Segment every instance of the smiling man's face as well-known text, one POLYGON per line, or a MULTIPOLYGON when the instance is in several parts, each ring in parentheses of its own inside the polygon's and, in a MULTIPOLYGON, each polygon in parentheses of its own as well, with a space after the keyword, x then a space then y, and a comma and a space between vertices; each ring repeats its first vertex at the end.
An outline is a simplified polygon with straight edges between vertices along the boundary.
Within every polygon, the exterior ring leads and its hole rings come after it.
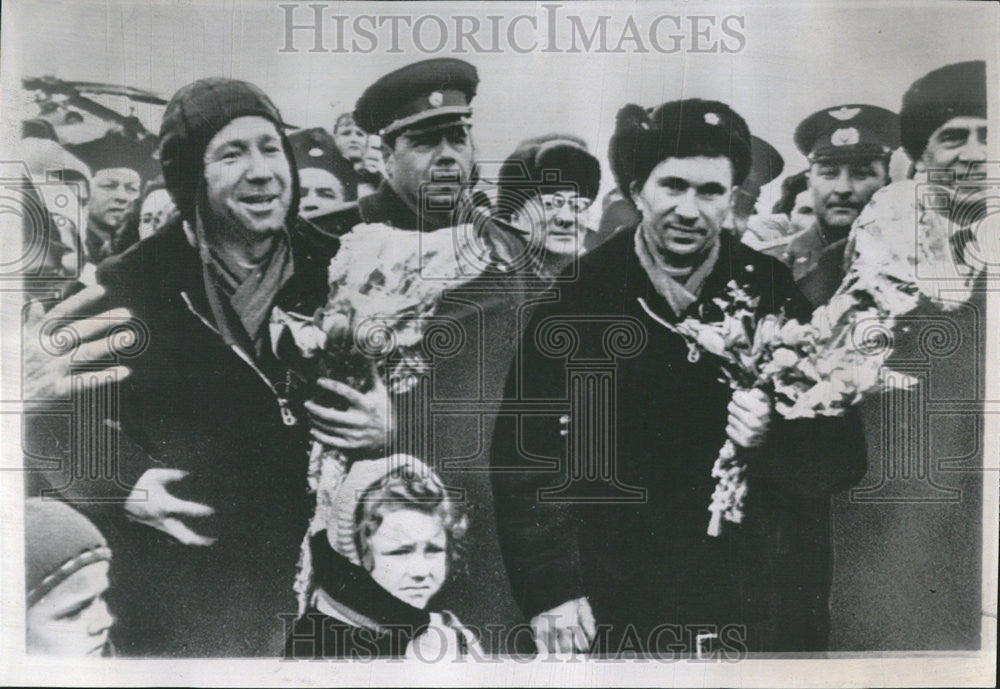
POLYGON ((953 172, 954 181, 973 186, 986 178, 985 164, 987 157, 987 122, 986 118, 962 116, 953 118, 942 125, 929 137, 928 143, 921 158, 921 162, 927 169, 938 173, 935 179, 941 179, 940 172, 953 172))
POLYGON ((225 221, 248 239, 278 231, 283 227, 291 203, 292 185, 291 167, 275 125, 267 119, 257 116, 246 116, 233 119, 215 135, 207 146, 205 156, 205 177, 209 204, 214 214, 225 221))
POLYGON ((726 157, 696 157, 668 158, 657 165, 650 174, 641 188, 633 190, 632 198, 643 217, 641 228, 648 243, 668 261, 681 266, 689 265, 717 240, 729 208, 734 187, 732 162, 726 157))

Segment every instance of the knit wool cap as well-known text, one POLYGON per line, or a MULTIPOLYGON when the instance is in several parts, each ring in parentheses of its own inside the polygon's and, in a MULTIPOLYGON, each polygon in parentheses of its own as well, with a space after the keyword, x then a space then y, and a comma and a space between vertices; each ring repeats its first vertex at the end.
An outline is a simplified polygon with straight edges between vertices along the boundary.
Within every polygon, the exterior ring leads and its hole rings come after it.
POLYGON ((166 106, 161 123, 159 155, 166 187, 183 218, 193 225, 196 219, 196 208, 204 177, 204 154, 212 138, 232 120, 246 116, 259 116, 271 121, 278 131, 292 175, 292 199, 289 210, 289 221, 297 214, 299 202, 299 183, 292 149, 284 131, 284 124, 279 111, 266 94, 257 87, 247 82, 219 77, 198 80, 181 88, 166 106))
POLYGON ((111 553, 106 540, 94 524, 76 510, 61 501, 30 498, 25 501, 26 581, 27 605, 32 606, 57 586, 79 570, 95 562, 110 561, 111 553))
POLYGON ((575 136, 552 134, 522 142, 504 162, 499 171, 496 209, 500 214, 508 216, 519 210, 533 195, 566 189, 575 191, 578 195, 592 200, 596 198, 600 184, 600 162, 587 151, 585 143, 575 136))
POLYGON ((651 111, 634 104, 625 105, 617 114, 615 130, 609 145, 609 160, 619 188, 626 198, 631 198, 631 184, 643 185, 651 172, 661 162, 672 157, 726 157, 730 159, 734 172, 733 185, 741 185, 750 171, 752 156, 751 134, 745 120, 725 103, 694 98, 668 102, 651 111))
POLYGON ((432 470, 420 460, 410 455, 398 454, 378 459, 358 461, 352 464, 347 475, 337 490, 333 502, 336 507, 333 519, 327 525, 327 537, 333 549, 359 567, 361 563, 355 538, 356 530, 356 512, 359 501, 368 489, 388 474, 405 468, 420 476, 433 475, 432 470))
POLYGON ((904 95, 900 115, 901 135, 903 146, 912 160, 916 161, 920 159, 932 134, 950 119, 962 116, 987 118, 986 73, 985 61, 978 60, 953 64, 934 70, 913 83, 904 95))

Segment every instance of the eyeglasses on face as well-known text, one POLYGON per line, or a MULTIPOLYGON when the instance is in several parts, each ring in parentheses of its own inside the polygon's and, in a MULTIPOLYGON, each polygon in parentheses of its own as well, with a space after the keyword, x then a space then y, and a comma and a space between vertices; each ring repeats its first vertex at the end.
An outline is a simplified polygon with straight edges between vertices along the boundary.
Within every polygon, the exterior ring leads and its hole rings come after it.
POLYGON ((580 213, 586 211, 593 203, 592 199, 578 195, 561 192, 546 194, 542 194, 541 198, 544 209, 548 211, 560 209, 567 205, 573 212, 580 213))

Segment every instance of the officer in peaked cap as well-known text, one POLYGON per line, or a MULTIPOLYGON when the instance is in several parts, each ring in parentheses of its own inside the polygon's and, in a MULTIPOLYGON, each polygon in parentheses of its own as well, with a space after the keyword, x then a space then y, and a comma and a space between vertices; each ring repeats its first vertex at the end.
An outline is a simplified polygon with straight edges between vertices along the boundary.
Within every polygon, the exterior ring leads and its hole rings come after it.
MULTIPOLYGON (((511 629, 524 621, 511 594, 499 547, 486 459, 492 440, 494 411, 481 400, 499 400, 514 353, 520 305, 541 283, 530 271, 524 258, 532 258, 525 237, 508 224, 495 221, 490 210, 479 207, 469 190, 474 179, 471 103, 479 83, 475 67, 458 59, 432 59, 408 65, 383 76, 368 87, 356 103, 353 120, 367 133, 381 136, 386 177, 376 191, 344 209, 312 219, 325 241, 334 241, 360 223, 382 223, 401 231, 399 242, 411 241, 414 252, 419 251, 421 232, 455 227, 458 256, 478 259, 485 270, 468 283, 448 292, 453 298, 444 300, 434 315, 461 328, 464 344, 446 358, 435 358, 432 390, 421 387, 406 395, 406 402, 393 393, 386 402, 396 420, 395 451, 414 455, 439 470, 445 485, 461 491, 474 515, 465 538, 468 572, 450 583, 438 601, 471 626, 481 628, 491 624, 511 629), (484 410, 473 414, 434 414, 425 405, 436 398, 472 403, 484 410), (472 458, 457 465, 453 460, 459 457, 472 458)), ((526 635, 483 637, 484 648, 491 653, 531 643, 526 635)))
POLYGON ((392 139, 404 131, 412 133, 456 125, 471 125, 471 102, 475 95, 478 84, 478 75, 474 66, 462 60, 451 58, 438 58, 411 64, 383 76, 365 91, 357 103, 354 114, 356 123, 367 132, 392 139))
POLYGON ((889 183, 889 157, 900 144, 899 116, 887 109, 867 104, 847 104, 823 109, 809 116, 795 129, 794 140, 797 147, 810 161, 807 176, 808 187, 812 197, 814 218, 811 226, 791 237, 781 257, 791 269, 797 281, 814 267, 820 253, 828 246, 845 238, 857 217, 876 191, 889 183))
MULTIPOLYGON (((957 274, 973 267, 975 252, 983 252, 994 235, 991 224, 979 221, 988 216, 983 186, 990 182, 986 177, 987 147, 987 118, 986 65, 982 59, 946 65, 936 69, 916 80, 903 95, 900 114, 900 137, 902 146, 915 164, 915 178, 896 181, 873 198, 863 220, 869 232, 901 222, 926 226, 928 235, 949 234, 956 260, 950 264, 957 274), (926 196, 919 186, 929 182, 935 185, 935 197, 941 200, 950 194, 950 198, 935 209, 928 209, 921 200, 926 196)), ((856 258, 846 240, 828 247, 819 258, 816 269, 804 276, 800 283, 803 293, 815 303, 822 303, 839 285, 848 263, 856 258)))
MULTIPOLYGON (((381 136, 387 178, 375 192, 347 208, 313 221, 328 235, 341 235, 359 223, 385 223, 401 229, 428 231, 459 225, 462 214, 472 210, 474 197, 469 191, 476 180, 474 165, 474 146, 471 133, 473 100, 478 84, 477 68, 467 62, 452 58, 437 58, 410 64, 383 76, 365 90, 355 105, 354 120, 364 131, 381 136)), ((501 245, 500 254, 517 253, 517 243, 501 233, 492 246, 501 245)))

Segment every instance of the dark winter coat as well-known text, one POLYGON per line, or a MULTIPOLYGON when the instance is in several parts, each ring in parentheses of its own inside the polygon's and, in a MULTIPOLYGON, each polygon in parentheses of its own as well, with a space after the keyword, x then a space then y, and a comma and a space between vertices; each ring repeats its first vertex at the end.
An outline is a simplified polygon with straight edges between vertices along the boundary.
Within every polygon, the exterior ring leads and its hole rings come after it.
MULTIPOLYGON (((471 518, 465 541, 466 558, 437 598, 440 606, 454 611, 463 622, 477 633, 486 652, 531 651, 533 646, 511 592, 499 550, 488 470, 495 417, 523 322, 522 305, 527 301, 553 294, 547 283, 535 277, 525 265, 508 270, 501 256, 517 256, 522 249, 521 240, 506 226, 495 222, 487 214, 473 211, 487 245, 495 250, 488 270, 465 285, 447 291, 436 313, 442 322, 450 323, 454 341, 440 345, 449 338, 429 338, 428 350, 432 365, 429 379, 394 405, 406 418, 397 418, 399 442, 395 450, 418 456, 437 471, 446 485, 453 489, 471 518)), ((355 205, 314 220, 322 231, 317 237, 335 238, 359 223, 384 223, 398 229, 417 231, 442 229, 436 226, 421 228, 417 216, 386 182, 375 193, 359 200, 355 205)))
MULTIPOLYGON (((765 446, 748 459, 749 491, 743 525, 724 524, 722 537, 708 537, 709 505, 715 482, 710 473, 724 439, 730 390, 710 355, 691 363, 686 342, 649 316, 638 298, 663 320, 678 320, 653 287, 634 253, 634 229, 621 232, 583 259, 578 280, 564 288, 558 301, 538 307, 526 328, 517 362, 511 372, 493 444, 492 473, 501 546, 516 599, 529 618, 577 597, 587 596, 600 626, 596 649, 612 653, 625 646, 656 650, 693 649, 697 625, 708 625, 731 650, 820 650, 825 646, 830 568, 830 495, 859 481, 865 470, 865 448, 857 416, 790 421, 773 418, 765 446), (569 442, 586 464, 575 472, 566 461, 569 442), (559 422, 562 415, 570 416, 568 428, 559 422)), ((723 295, 726 284, 733 279, 760 297, 759 313, 782 310, 801 318, 811 311, 785 266, 723 235, 718 260, 689 313, 723 295)))
MULTIPOLYGON (((66 498, 88 510, 108 536, 115 554, 111 575, 111 605, 118 619, 114 634, 117 648, 122 655, 165 656, 279 656, 297 605, 292 587, 301 544, 314 501, 306 486, 308 438, 306 417, 290 398, 286 369, 268 351, 256 359, 225 343, 214 326, 206 298, 201 261, 178 222, 101 265, 97 279, 108 289, 104 307, 129 307, 141 337, 133 356, 122 361, 133 373, 99 400, 108 419, 88 413, 77 416, 100 424, 88 436, 99 439, 116 427, 117 457, 110 471, 118 481, 71 478, 66 475, 82 458, 73 455, 48 481, 66 498), (168 489, 177 497, 209 505, 216 512, 211 517, 185 520, 195 532, 218 539, 208 547, 185 546, 160 531, 128 521, 120 504, 140 476, 150 468, 178 468, 190 473, 168 489)), ((291 234, 295 274, 275 299, 289 309, 325 298, 326 268, 335 243, 314 244, 298 225, 291 234)), ((426 620, 426 615, 399 601, 394 617, 426 620)), ((372 591, 353 588, 360 607, 372 591)))

